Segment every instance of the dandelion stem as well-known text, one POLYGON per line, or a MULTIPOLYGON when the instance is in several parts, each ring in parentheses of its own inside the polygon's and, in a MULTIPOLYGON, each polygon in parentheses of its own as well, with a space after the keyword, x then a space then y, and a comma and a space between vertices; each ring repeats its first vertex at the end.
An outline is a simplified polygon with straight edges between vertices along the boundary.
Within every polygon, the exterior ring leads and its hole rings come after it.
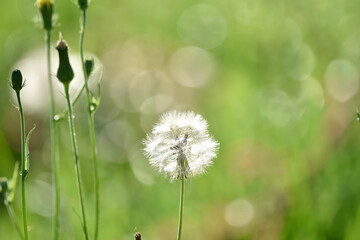
POLYGON ((24 239, 24 237, 22 233, 21 228, 16 220, 14 212, 12 207, 9 202, 5 199, 4 204, 5 205, 9 216, 11 221, 15 228, 18 234, 21 239, 24 239))
POLYGON ((45 38, 46 42, 47 67, 47 75, 49 87, 51 105, 50 112, 50 127, 51 149, 51 155, 53 167, 53 172, 54 194, 54 206, 55 212, 53 218, 53 239, 58 240, 59 230, 59 221, 60 201, 60 197, 59 174, 59 159, 58 136, 58 126, 55 120, 56 108, 55 102, 53 85, 51 77, 51 57, 50 52, 51 32, 50 30, 46 30, 45 38))
POLYGON ((26 199, 25 184, 25 180, 27 173, 25 169, 25 164, 26 158, 25 153, 26 155, 25 148, 25 123, 23 110, 21 102, 20 93, 20 91, 16 91, 17 98, 19 109, 20 114, 21 132, 21 156, 22 168, 21 172, 22 192, 22 206, 23 220, 23 224, 25 240, 28 240, 27 217, 26 212, 26 199))
POLYGON ((181 239, 182 227, 183 212, 184 198, 184 187, 185 189, 184 183, 184 179, 181 179, 180 196, 180 203, 179 214, 179 218, 178 233, 177 240, 179 240, 181 239))
POLYGON ((78 148, 76 139, 75 126, 73 116, 72 104, 71 103, 69 91, 69 85, 67 82, 64 86, 67 103, 68 109, 68 117, 70 132, 72 142, 73 154, 74 152, 75 167, 77 182, 78 189, 79 193, 81 209, 82 213, 82 222, 85 239, 88 240, 88 233, 86 219, 86 214, 82 186, 81 177, 79 159, 78 152, 78 148))
POLYGON ((94 166, 95 198, 95 230, 94 239, 97 240, 98 236, 99 220, 100 197, 99 188, 99 176, 98 171, 97 152, 97 148, 95 131, 94 122, 94 112, 91 95, 88 84, 88 77, 85 66, 83 46, 84 44, 84 39, 86 23, 86 10, 82 10, 82 23, 80 35, 80 55, 82 66, 83 73, 84 77, 84 84, 87 96, 88 104, 88 118, 90 135, 92 148, 93 162, 94 166))

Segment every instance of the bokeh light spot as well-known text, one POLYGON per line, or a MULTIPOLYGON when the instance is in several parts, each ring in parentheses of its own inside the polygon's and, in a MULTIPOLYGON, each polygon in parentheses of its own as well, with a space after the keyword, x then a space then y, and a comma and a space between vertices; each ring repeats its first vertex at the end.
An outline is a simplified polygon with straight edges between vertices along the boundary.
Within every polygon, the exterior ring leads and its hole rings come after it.
POLYGON ((311 103, 317 106, 322 108, 323 107, 325 102, 323 89, 321 85, 317 80, 312 78, 309 78, 301 82, 299 97, 300 102, 304 102, 311 103))
POLYGON ((173 54, 170 65, 170 70, 173 77, 176 81, 182 85, 189 87, 199 87, 203 85, 210 80, 213 75, 215 71, 215 63, 212 57, 209 52, 203 49, 193 46, 185 47, 180 49, 173 54))
POLYGON ((199 46, 207 49, 211 49, 217 47, 223 43, 227 35, 227 23, 225 19, 219 10, 212 6, 207 4, 201 4, 191 7, 183 12, 179 20, 178 25, 178 31, 183 41, 189 44, 199 46))
POLYGON ((253 206, 249 201, 241 199, 236 199, 228 204, 225 210, 225 219, 228 224, 234 227, 241 227, 246 225, 252 221, 254 217, 254 210, 253 206))
POLYGON ((295 102, 284 92, 279 90, 273 90, 269 91, 261 92, 260 98, 261 112, 264 117, 274 126, 279 128, 283 128, 289 125, 292 121, 296 119, 298 113, 295 102))
POLYGON ((303 44, 300 48, 295 51, 290 51, 286 54, 285 61, 285 67, 289 76, 293 79, 296 80, 302 80, 306 79, 310 76, 313 71, 315 64, 315 57, 313 52, 311 48, 307 45, 303 44))
POLYGON ((344 102, 348 100, 356 94, 358 90, 359 80, 357 69, 352 62, 342 59, 338 59, 331 62, 328 66, 325 73, 325 85, 326 89, 331 96, 340 102, 344 102))
MULTIPOLYGON (((50 106, 49 101, 50 101, 48 80, 46 73, 46 56, 42 48, 30 52, 24 55, 25 56, 13 65, 12 69, 20 69, 26 82, 25 86, 21 92, 22 103, 27 110, 38 113, 38 114, 46 112, 50 106)), ((69 55, 71 64, 75 73, 75 77, 71 83, 70 88, 71 95, 75 92, 80 90, 83 84, 83 72, 82 74, 80 59, 76 53, 72 53, 69 55)), ((51 71, 52 73, 52 79, 55 93, 64 92, 64 87, 56 77, 56 74, 58 66, 58 56, 56 50, 52 49, 51 57, 52 67, 51 71)), ((60 94, 55 94, 55 99, 59 104, 64 103, 64 96, 60 94)), ((13 94, 13 90, 9 88, 13 101, 16 102, 15 94, 13 94)))
POLYGON ((166 95, 160 94, 161 95, 156 95, 147 99, 141 106, 140 109, 143 113, 151 114, 154 113, 159 113, 164 111, 172 104, 173 100, 171 97, 166 95))

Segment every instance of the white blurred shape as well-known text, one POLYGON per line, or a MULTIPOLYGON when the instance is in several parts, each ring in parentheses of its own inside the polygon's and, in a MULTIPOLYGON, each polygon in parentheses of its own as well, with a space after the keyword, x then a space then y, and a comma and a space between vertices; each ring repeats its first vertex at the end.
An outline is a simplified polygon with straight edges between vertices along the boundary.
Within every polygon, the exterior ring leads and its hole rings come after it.
POLYGON ((192 46, 184 47, 176 51, 173 55, 170 64, 170 70, 173 77, 176 81, 182 85, 189 87, 199 87, 203 85, 212 78, 215 72, 216 65, 212 57, 209 52, 203 49, 192 46))
POLYGON ((292 79, 297 80, 303 80, 309 77, 313 71, 315 64, 315 59, 314 54, 311 48, 307 45, 303 44, 302 46, 295 51, 289 51, 287 55, 284 60, 285 60, 285 67, 287 70, 288 74, 292 79))
POLYGON ((181 16, 178 23, 178 30, 179 34, 183 41, 189 44, 199 46, 207 49, 211 49, 221 45, 224 41, 227 35, 227 23, 225 19, 219 10, 212 6, 207 4, 198 4, 187 9, 181 16))
MULTIPOLYGON (((21 91, 21 97, 22 103, 27 112, 45 113, 50 106, 49 88, 47 76, 47 68, 45 54, 44 50, 41 48, 28 53, 24 57, 14 64, 13 69, 19 69, 26 81, 26 85, 21 91)), ((64 98, 63 94, 64 90, 63 86, 56 77, 56 74, 58 66, 58 55, 57 51, 53 49, 51 52, 51 71, 55 97, 56 101, 64 102, 64 98)), ((75 79, 70 83, 71 94, 75 91, 79 91, 83 83, 83 77, 81 65, 78 54, 70 54, 70 61, 75 74, 75 79)), ((11 88, 9 88, 14 104, 16 101, 15 97, 11 88)))
POLYGON ((357 93, 359 84, 359 78, 357 69, 353 63, 347 60, 343 59, 338 59, 331 62, 328 66, 325 73, 325 85, 326 89, 331 96, 337 100, 341 102, 345 102, 351 98, 357 93))
POLYGON ((254 216, 254 210, 253 206, 249 201, 241 199, 236 199, 228 204, 225 210, 225 219, 228 224, 234 227, 242 227, 248 224, 253 220, 254 216))

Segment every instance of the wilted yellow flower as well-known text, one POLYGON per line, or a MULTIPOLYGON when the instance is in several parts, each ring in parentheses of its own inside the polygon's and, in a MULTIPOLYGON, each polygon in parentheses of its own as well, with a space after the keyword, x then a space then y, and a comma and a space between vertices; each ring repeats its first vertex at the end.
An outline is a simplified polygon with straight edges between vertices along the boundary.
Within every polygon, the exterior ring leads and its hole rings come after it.
POLYGON ((43 28, 47 30, 51 30, 53 25, 53 21, 52 20, 54 8, 53 5, 53 0, 37 0, 36 5, 38 8, 42 16, 43 22, 43 28))
POLYGON ((36 4, 37 6, 40 10, 44 8, 45 5, 47 8, 50 8, 51 4, 53 4, 53 0, 37 0, 36 4))

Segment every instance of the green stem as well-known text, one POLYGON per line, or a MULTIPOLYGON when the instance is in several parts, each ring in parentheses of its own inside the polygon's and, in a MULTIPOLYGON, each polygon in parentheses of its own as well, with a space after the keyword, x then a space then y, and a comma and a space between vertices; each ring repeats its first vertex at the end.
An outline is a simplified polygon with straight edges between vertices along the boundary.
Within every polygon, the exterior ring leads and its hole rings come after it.
POLYGON ((25 240, 28 240, 27 217, 26 212, 26 199, 25 184, 25 180, 27 173, 25 169, 25 164, 26 158, 25 153, 26 155, 25 148, 25 123, 23 110, 20 97, 20 91, 16 92, 17 97, 20 115, 21 129, 21 156, 22 168, 21 172, 22 192, 22 206, 23 220, 23 224, 25 240))
POLYGON ((182 227, 183 212, 184 198, 184 187, 185 189, 184 183, 184 179, 181 179, 180 197, 180 203, 179 214, 179 218, 178 233, 177 240, 179 240, 181 239, 182 227))
POLYGON ((11 206, 7 200, 5 200, 4 203, 6 207, 7 211, 11 221, 15 228, 18 234, 21 239, 24 239, 24 237, 22 233, 21 229, 17 221, 16 220, 14 212, 11 206))
POLYGON ((67 102, 68 110, 69 111, 68 116, 69 125, 72 144, 73 154, 74 152, 75 167, 77 182, 78 189, 82 214, 82 222, 85 239, 88 240, 88 233, 86 219, 86 214, 82 186, 81 177, 79 159, 77 142, 76 139, 75 126, 73 116, 72 104, 71 103, 69 91, 69 84, 64 84, 65 93, 67 102))
POLYGON ((50 127, 51 149, 51 155, 53 166, 53 173, 54 191, 55 195, 54 200, 54 206, 55 212, 53 218, 53 239, 58 240, 59 232, 59 223, 60 201, 60 197, 59 174, 59 159, 58 136, 58 126, 55 120, 56 107, 55 102, 54 92, 53 85, 51 77, 51 57, 50 52, 51 32, 50 30, 46 30, 45 38, 46 40, 47 67, 47 75, 49 87, 50 97, 51 102, 50 115, 50 127))
POLYGON ((92 108, 92 104, 91 95, 88 84, 88 77, 85 66, 83 46, 84 44, 84 39, 86 23, 86 11, 82 9, 82 24, 80 36, 80 55, 82 66, 83 73, 84 77, 84 84, 87 96, 88 104, 88 118, 90 135, 92 148, 93 162, 94 166, 95 198, 95 211, 96 209, 95 216, 95 230, 94 239, 97 240, 98 236, 99 220, 100 199, 99 186, 99 176, 98 171, 97 152, 97 148, 95 131, 94 122, 94 112, 92 108))
MULTIPOLYGON (((81 88, 79 92, 75 95, 74 99, 73 97, 72 106, 74 107, 80 98, 85 88, 85 83, 81 88)), ((68 110, 67 108, 62 111, 62 112, 57 115, 57 120, 59 120, 66 116, 68 114, 68 110)))

